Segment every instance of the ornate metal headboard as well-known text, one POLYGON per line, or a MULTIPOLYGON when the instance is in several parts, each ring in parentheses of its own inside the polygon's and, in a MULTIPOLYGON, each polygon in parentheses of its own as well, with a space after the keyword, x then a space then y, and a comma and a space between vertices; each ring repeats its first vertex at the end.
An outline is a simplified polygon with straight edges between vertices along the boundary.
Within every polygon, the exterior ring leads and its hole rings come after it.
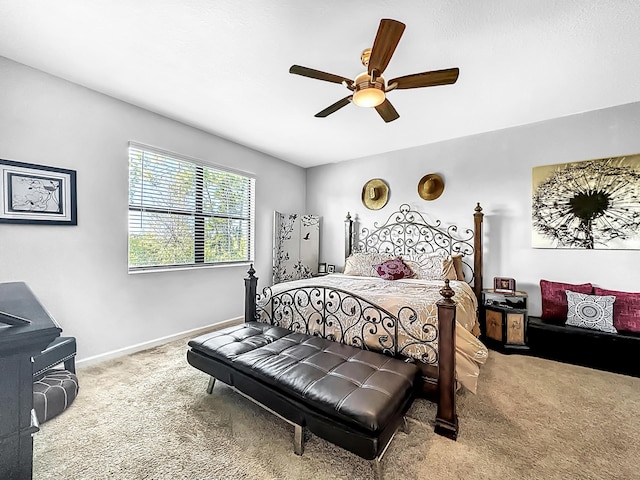
POLYGON ((416 258, 422 255, 434 252, 442 252, 449 255, 461 254, 466 281, 473 285, 476 296, 480 302, 482 287, 482 226, 483 214, 479 202, 474 210, 474 230, 466 229, 460 231, 456 225, 442 226, 440 219, 430 224, 421 213, 414 210, 407 204, 400 205, 399 210, 391 214, 382 225, 375 221, 373 229, 361 228, 359 236, 354 221, 348 213, 345 222, 345 257, 359 251, 389 253, 407 258, 416 258))

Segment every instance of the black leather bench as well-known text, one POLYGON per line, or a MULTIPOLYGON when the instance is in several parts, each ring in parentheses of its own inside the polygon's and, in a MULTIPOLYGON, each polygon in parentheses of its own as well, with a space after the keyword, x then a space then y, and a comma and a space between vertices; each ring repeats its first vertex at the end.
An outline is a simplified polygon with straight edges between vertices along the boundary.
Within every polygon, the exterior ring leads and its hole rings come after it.
POLYGON ((187 356, 189 364, 212 376, 208 392, 212 391, 215 379, 220 380, 295 426, 295 452, 301 455, 303 450, 304 428, 319 436, 368 460, 375 460, 379 473, 381 458, 398 428, 405 425, 404 416, 415 397, 415 386, 419 371, 417 366, 379 353, 373 352, 258 322, 249 322, 200 336, 190 341, 187 356))
POLYGON ((545 321, 538 317, 529 316, 528 321, 527 333, 528 339, 527 343, 534 355, 574 364, 635 376, 640 376, 640 365, 637 361, 638 353, 640 346, 640 334, 629 332, 610 333, 567 325, 563 323, 545 321))

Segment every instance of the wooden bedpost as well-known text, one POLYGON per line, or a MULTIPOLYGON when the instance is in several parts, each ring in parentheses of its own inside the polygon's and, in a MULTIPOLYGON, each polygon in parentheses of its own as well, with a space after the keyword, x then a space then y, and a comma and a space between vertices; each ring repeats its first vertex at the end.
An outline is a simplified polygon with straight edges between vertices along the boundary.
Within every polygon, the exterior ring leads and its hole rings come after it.
POLYGON ((474 214, 474 290, 479 306, 482 301, 483 275, 483 247, 482 240, 483 236, 482 229, 483 217, 482 208, 478 202, 474 214))
POLYGON ((251 322, 256 320, 256 303, 257 287, 258 277, 254 277, 255 271, 252 263, 248 272, 248 277, 244 278, 245 286, 245 322, 251 322))
POLYGON ((439 292, 444 298, 437 302, 439 331, 438 352, 438 404, 435 425, 435 432, 448 438, 456 440, 458 431, 458 418, 456 412, 455 394, 456 390, 455 367, 455 354, 456 302, 452 300, 454 293, 449 284, 449 280, 445 280, 445 285, 439 292))
POLYGON ((353 222, 350 215, 348 211, 345 221, 345 259, 351 255, 353 248, 353 222))

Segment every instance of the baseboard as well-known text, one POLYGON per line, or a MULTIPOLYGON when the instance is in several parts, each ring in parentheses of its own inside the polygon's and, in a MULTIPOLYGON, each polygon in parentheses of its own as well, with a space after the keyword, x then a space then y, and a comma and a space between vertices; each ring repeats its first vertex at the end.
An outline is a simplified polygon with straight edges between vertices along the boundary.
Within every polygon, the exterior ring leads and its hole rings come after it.
POLYGON ((76 360, 76 366, 80 368, 93 365, 155 347, 172 341, 191 336, 196 336, 200 334, 238 324, 245 320, 243 316, 237 318, 228 320, 218 323, 181 332, 171 335, 152 340, 127 347, 86 358, 76 360))

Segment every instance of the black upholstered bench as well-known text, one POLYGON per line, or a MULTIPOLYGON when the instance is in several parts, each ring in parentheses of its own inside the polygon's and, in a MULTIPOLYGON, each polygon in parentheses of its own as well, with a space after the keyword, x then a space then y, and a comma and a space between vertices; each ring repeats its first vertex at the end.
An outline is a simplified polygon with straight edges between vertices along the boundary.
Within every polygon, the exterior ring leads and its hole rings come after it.
POLYGON ((258 322, 249 322, 200 336, 190 341, 187 359, 191 365, 210 375, 209 394, 216 378, 295 426, 294 450, 298 455, 303 453, 304 428, 319 436, 368 460, 374 460, 380 475, 380 460, 399 426, 406 426, 404 416, 415 396, 415 386, 419 371, 417 366, 379 353, 373 352, 258 322))
POLYGON ((531 354, 538 356, 560 361, 609 371, 633 376, 640 377, 640 366, 637 361, 637 353, 640 348, 640 333, 620 331, 612 333, 577 327, 551 321, 546 321, 539 317, 529 316, 527 330, 528 339, 527 343, 531 350, 531 354))

